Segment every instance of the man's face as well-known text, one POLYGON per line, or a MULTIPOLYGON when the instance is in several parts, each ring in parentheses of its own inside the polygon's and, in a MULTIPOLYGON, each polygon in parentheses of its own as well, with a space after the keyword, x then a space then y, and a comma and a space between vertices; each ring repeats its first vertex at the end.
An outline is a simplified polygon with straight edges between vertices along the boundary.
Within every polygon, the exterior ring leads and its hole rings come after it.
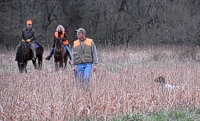
POLYGON ((32 24, 27 24, 27 28, 29 29, 32 28, 32 24))
POLYGON ((77 37, 80 41, 81 40, 85 39, 85 34, 78 32, 77 33, 77 37))

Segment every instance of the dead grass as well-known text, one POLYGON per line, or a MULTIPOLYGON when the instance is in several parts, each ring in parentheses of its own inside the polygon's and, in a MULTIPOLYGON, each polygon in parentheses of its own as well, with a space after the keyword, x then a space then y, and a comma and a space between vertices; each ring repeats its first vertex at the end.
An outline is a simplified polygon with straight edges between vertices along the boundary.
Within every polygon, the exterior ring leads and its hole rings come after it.
MULTIPOLYGON (((1 67, 0 72, 0 120, 53 120, 58 121, 81 119, 88 117, 92 117, 96 120, 109 120, 114 116, 118 116, 127 113, 139 113, 143 114, 149 112, 164 110, 176 110, 186 108, 195 109, 200 107, 200 72, 199 63, 194 60, 181 61, 179 56, 184 47, 151 47, 139 48, 135 47, 130 49, 118 50, 113 51, 99 50, 99 69, 97 73, 92 73, 90 90, 86 91, 77 87, 72 73, 69 67, 66 71, 53 72, 54 68, 53 61, 48 62, 44 60, 43 71, 32 70, 33 67, 29 61, 28 74, 19 74, 16 62, 13 62, 14 52, 6 52, 0 54, 0 63, 1 67), (167 83, 174 85, 181 85, 186 84, 185 90, 173 93, 169 93, 167 90, 163 91, 152 81, 159 76, 165 76, 167 83), (158 53, 165 53, 164 56, 158 56, 162 59, 155 60, 154 56, 158 53)), ((43 55, 46 56, 47 52, 43 55)))

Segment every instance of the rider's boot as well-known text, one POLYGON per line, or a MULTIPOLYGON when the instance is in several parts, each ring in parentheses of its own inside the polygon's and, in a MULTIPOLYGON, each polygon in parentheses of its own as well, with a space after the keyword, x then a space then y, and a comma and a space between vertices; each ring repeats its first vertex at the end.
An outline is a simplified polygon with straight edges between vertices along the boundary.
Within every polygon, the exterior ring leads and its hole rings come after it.
POLYGON ((32 60, 35 60, 36 58, 36 49, 34 45, 34 43, 31 43, 32 56, 32 60))
POLYGON ((35 60, 36 58, 36 52, 32 49, 33 54, 32 55, 32 60, 35 60))
POLYGON ((53 54, 54 48, 51 48, 49 55, 44 59, 49 60, 51 59, 49 58, 51 58, 53 54))

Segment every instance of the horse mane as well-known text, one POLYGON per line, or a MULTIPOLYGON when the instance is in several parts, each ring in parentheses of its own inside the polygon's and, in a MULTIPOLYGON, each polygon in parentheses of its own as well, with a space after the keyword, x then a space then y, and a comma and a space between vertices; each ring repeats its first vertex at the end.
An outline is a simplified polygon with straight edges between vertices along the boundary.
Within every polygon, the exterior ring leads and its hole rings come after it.
POLYGON ((55 42, 55 50, 56 48, 60 49, 63 47, 61 46, 64 46, 62 42, 61 38, 57 38, 55 42), (58 48, 58 47, 59 47, 60 48, 58 48))

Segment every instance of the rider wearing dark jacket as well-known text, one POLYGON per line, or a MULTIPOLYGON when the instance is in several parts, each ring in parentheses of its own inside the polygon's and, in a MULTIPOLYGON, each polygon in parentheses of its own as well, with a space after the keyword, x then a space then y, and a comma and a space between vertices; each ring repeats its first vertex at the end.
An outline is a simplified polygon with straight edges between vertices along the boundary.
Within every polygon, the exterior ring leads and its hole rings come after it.
MULTIPOLYGON (((31 20, 27 20, 26 24, 27 22, 27 27, 22 30, 22 34, 21 35, 22 41, 21 40, 18 46, 17 47, 17 51, 19 46, 20 46, 21 42, 25 42, 29 43, 31 45, 31 49, 33 53, 32 60, 35 60, 36 58, 36 49, 34 45, 35 41, 36 33, 35 29, 32 28, 32 21, 31 20)), ((15 60, 17 60, 16 57, 15 60)))

